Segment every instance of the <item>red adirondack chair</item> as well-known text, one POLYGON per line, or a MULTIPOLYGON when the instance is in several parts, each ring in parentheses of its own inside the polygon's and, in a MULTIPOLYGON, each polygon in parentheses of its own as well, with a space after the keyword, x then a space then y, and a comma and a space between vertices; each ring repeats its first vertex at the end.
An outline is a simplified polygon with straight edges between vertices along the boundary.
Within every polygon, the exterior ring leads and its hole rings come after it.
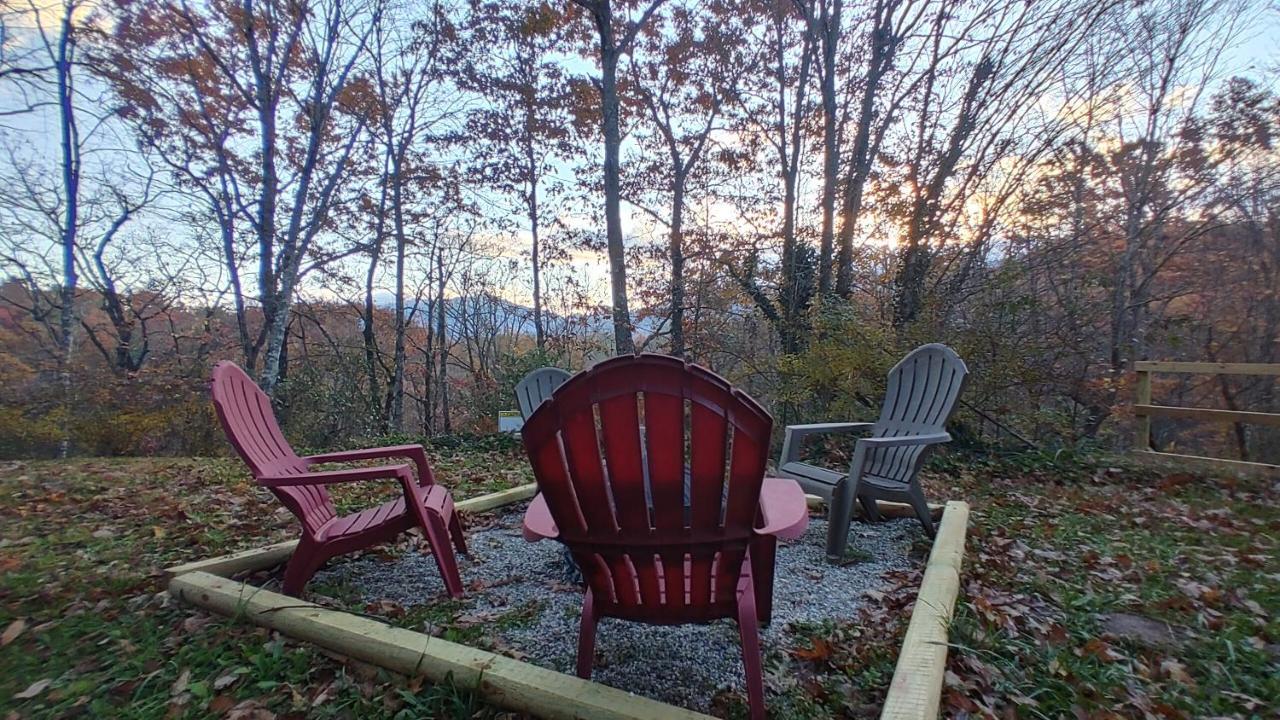
POLYGON ((526 420, 522 434, 540 492, 524 516, 524 535, 530 542, 553 537, 568 546, 587 582, 580 628, 577 673, 589 679, 592 667, 596 625, 601 616, 657 624, 705 623, 719 618, 736 618, 739 626, 752 718, 763 718, 765 710, 757 623, 770 621, 776 538, 798 538, 808 525, 805 497, 794 480, 764 478, 772 418, 758 403, 707 369, 671 357, 643 354, 609 359, 565 382, 526 420))
POLYGON ((463 590, 450 540, 459 552, 467 553, 462 527, 448 490, 436 483, 422 446, 410 445, 328 453, 300 458, 283 437, 266 394, 233 362, 219 362, 213 370, 212 394, 217 414, 229 440, 261 485, 269 488, 300 521, 304 531, 286 569, 283 590, 288 595, 299 596, 311 576, 330 558, 394 539, 398 534, 415 526, 422 527, 450 596, 461 597, 463 590), (404 497, 345 516, 338 516, 326 487, 330 484, 394 479, 402 485, 404 497), (416 482, 409 464, 391 464, 374 467, 311 472, 311 465, 397 457, 410 459, 419 473, 416 482))

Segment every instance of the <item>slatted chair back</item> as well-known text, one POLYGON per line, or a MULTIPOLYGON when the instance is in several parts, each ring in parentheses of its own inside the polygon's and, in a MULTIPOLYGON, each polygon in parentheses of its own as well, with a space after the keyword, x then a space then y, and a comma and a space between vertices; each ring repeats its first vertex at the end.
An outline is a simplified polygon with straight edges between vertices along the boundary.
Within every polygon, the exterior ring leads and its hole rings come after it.
POLYGON ((522 431, 536 480, 566 546, 576 559, 603 615, 660 623, 684 623, 734 615, 741 568, 757 515, 773 419, 758 403, 709 370, 671 357, 643 354, 609 359, 563 383, 527 420, 522 431))
POLYGON ((534 371, 525 376, 515 387, 515 394, 522 417, 527 419, 542 402, 551 396, 553 391, 571 377, 570 373, 559 368, 551 367, 545 367, 534 371))
MULTIPOLYGON (((955 352, 945 345, 933 343, 919 346, 896 364, 889 373, 885 398, 880 416, 871 433, 871 437, 898 437, 939 433, 944 431, 945 424, 953 411, 968 374, 967 366, 955 352)), ((927 445, 870 449, 863 473, 883 480, 908 484, 917 471, 927 445)))
MULTIPOLYGON (((222 361, 214 367, 212 381, 212 395, 217 415, 228 439, 256 478, 268 475, 288 475, 305 473, 307 465, 295 452, 284 437, 274 415, 269 398, 243 370, 232 362, 222 361)), ((314 534, 327 522, 335 517, 335 511, 330 495, 322 484, 270 488, 273 492, 299 519, 308 533, 314 534)))

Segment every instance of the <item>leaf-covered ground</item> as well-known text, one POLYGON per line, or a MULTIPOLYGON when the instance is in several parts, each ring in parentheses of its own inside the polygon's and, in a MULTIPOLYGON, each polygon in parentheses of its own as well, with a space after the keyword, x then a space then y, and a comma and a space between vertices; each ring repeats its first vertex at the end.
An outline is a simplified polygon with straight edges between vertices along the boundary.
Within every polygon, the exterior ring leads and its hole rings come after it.
MULTIPOLYGON (((162 567, 296 537, 296 522, 269 493, 256 487, 239 462, 229 459, 138 459, 0 462, 0 682, 0 718, 114 717, 121 718, 360 718, 487 717, 493 714, 470 694, 393 677, 374 668, 341 661, 263 630, 176 605, 163 592, 162 567)), ((521 454, 512 447, 431 452, 436 475, 460 499, 532 481, 521 454)), ((334 496, 339 506, 360 507, 396 494, 393 483, 344 486, 334 496)))
MULTIPOLYGON (((962 594, 954 622, 944 705, 946 716, 1041 717, 1276 717, 1280 709, 1280 512, 1274 480, 1237 481, 1072 461, 1025 459, 993 463, 954 456, 928 476, 933 497, 965 499, 973 506, 962 594)), ((0 713, 0 717, 318 717, 493 717, 496 713, 465 692, 392 676, 257 629, 175 605, 162 593, 161 567, 294 536, 294 521, 230 459, 98 459, 0 464, 0 713)), ((844 623, 807 627, 797 645, 768 659, 774 717, 873 717, 884 695, 920 577, 903 572, 863 615, 844 623)), ((432 452, 438 475, 462 498, 529 481, 525 462, 513 448, 491 447, 432 452)), ((390 491, 375 485, 340 496, 340 505, 361 506, 390 491)), ((458 640, 475 640, 473 627, 451 628, 458 640)), ((737 716, 742 705, 733 701, 724 713, 737 716)))
MULTIPOLYGON (((929 474, 932 497, 966 499, 972 508, 961 595, 950 631, 951 647, 942 706, 947 717, 1107 718, 1280 717, 1280 486, 1272 479, 1236 480, 1075 460, 1063 463, 1039 458, 984 463, 955 457, 929 474)), ((793 680, 787 696, 798 716, 873 716, 885 691, 905 626, 900 621, 918 589, 919 573, 911 573, 866 616, 836 627, 814 628, 807 643, 792 649, 779 672, 793 680)))

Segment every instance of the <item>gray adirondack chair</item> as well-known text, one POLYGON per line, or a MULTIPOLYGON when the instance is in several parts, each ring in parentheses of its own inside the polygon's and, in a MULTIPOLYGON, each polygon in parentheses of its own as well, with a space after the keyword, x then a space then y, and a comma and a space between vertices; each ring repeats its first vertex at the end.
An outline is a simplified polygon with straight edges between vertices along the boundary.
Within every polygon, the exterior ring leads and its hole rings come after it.
POLYGON ((830 508, 827 553, 833 560, 844 556, 855 499, 862 505, 869 520, 879 519, 876 502, 880 499, 910 503, 931 538, 936 532, 917 474, 930 449, 951 439, 944 426, 955 406, 969 370, 956 352, 941 344, 926 344, 915 349, 892 368, 888 375, 887 390, 879 420, 874 423, 829 423, 787 426, 778 473, 798 481, 806 492, 826 498, 830 508), (860 431, 868 431, 868 436, 857 440, 849 471, 844 474, 799 461, 803 439, 812 435, 860 431))
POLYGON ((559 368, 551 367, 545 367, 534 371, 525 376, 515 387, 515 394, 522 417, 526 420, 544 400, 550 397, 553 391, 571 377, 571 373, 559 368))

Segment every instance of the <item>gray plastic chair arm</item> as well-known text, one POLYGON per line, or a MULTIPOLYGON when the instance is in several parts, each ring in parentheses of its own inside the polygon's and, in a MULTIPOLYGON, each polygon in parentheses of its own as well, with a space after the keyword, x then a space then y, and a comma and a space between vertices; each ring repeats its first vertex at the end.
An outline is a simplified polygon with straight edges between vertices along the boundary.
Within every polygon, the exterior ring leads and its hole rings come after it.
POLYGON ((790 425, 786 426, 786 432, 806 435, 819 433, 823 434, 839 432, 848 432, 868 427, 875 423, 869 422, 840 422, 838 423, 822 423, 790 425))
POLYGON ((925 445, 948 442, 952 439, 948 432, 921 435, 873 438, 862 438, 857 441, 859 445, 865 444, 874 448, 883 448, 925 445))
POLYGON ((867 422, 846 422, 842 423, 825 423, 790 425, 786 426, 782 451, 779 466, 798 461, 803 438, 810 435, 823 434, 846 433, 869 428, 875 423, 867 422))
POLYGON ((854 454, 850 464, 850 472, 846 477, 846 481, 853 481, 861 476, 868 454, 868 450, 875 449, 929 445, 949 442, 951 438, 948 432, 921 435, 892 437, 870 438, 862 438, 857 441, 854 454))

